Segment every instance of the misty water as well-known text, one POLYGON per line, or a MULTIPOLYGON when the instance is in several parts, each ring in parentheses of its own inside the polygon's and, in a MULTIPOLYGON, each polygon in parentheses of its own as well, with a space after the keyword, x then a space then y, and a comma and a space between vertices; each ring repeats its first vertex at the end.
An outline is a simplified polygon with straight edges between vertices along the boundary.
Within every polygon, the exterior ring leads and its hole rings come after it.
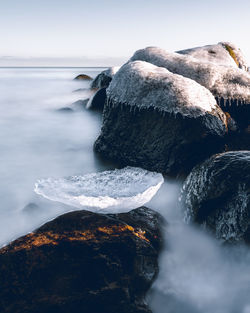
MULTIPOLYGON (((33 230, 42 224, 65 212, 72 210, 71 207, 47 200, 33 193, 36 180, 51 177, 60 177, 86 174, 115 168, 113 164, 102 163, 93 153, 93 144, 100 131, 101 123, 101 114, 87 110, 73 103, 78 100, 90 97, 89 82, 72 80, 77 74, 84 73, 93 77, 103 69, 99 68, 0 68, 0 229, 0 245, 2 246, 14 239, 33 230), (60 108, 70 107, 74 111, 59 111, 60 108), (27 207, 31 203, 35 204, 27 207)), ((226 247, 200 229, 182 223, 182 213, 177 206, 180 182, 170 180, 166 180, 157 194, 147 206, 160 212, 168 222, 165 233, 166 246, 160 258, 160 273, 148 296, 148 300, 154 313, 250 313, 250 251, 245 247, 226 247)))

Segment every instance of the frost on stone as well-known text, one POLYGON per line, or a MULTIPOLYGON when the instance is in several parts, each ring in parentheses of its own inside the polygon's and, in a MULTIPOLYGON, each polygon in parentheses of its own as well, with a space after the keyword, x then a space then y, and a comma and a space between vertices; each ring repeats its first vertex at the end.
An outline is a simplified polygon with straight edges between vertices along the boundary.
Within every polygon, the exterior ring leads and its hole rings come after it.
POLYGON ((240 49, 232 43, 226 42, 222 42, 212 45, 207 45, 200 47, 198 47, 177 51, 177 53, 191 56, 201 61, 206 62, 211 62, 218 65, 218 64, 226 66, 230 66, 236 68, 240 68, 247 71, 248 67, 246 60, 240 49))
POLYGON ((136 51, 130 61, 134 61, 139 60, 151 63, 157 66, 166 68, 171 72, 191 79, 210 90, 215 97, 230 101, 237 100, 239 104, 250 103, 250 74, 238 68, 231 67, 218 64, 216 65, 211 62, 199 60, 187 54, 171 53, 163 49, 155 47, 149 47, 147 48, 136 51))
POLYGON ((81 209, 86 209, 90 211, 102 213, 111 213, 126 212, 143 205, 149 201, 156 193, 163 182, 163 177, 160 173, 152 172, 140 168, 130 167, 124 167, 126 168, 83 175, 84 176, 73 176, 62 178, 53 178, 41 179, 36 182, 34 191, 38 194, 50 200, 60 202, 81 209))
POLYGON ((109 84, 113 77, 119 69, 121 67, 115 66, 117 67, 111 67, 106 70, 103 71, 99 74, 97 76, 93 81, 91 85, 92 90, 93 89, 96 89, 107 88, 109 84))
POLYGON ((215 109, 219 110, 215 99, 209 90, 192 80, 172 73, 165 68, 156 66, 147 62, 139 61, 130 62, 122 66, 113 79, 107 91, 108 100, 113 103, 126 104, 141 109, 152 108, 165 114, 165 112, 175 114, 179 113, 184 116, 188 116, 195 117, 204 115, 208 112, 211 112, 215 109))

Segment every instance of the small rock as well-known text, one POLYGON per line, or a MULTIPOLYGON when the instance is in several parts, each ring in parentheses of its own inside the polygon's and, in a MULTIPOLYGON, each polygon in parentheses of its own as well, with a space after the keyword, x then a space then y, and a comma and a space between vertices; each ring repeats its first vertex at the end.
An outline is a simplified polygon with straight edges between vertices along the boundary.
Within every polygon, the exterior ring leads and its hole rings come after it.
POLYGON ((81 74, 77 76, 73 79, 76 80, 92 80, 94 79, 89 76, 90 75, 83 74, 81 74))
POLYGON ((73 111, 73 109, 69 107, 64 107, 56 110, 58 111, 56 112, 67 113, 72 113, 73 111))

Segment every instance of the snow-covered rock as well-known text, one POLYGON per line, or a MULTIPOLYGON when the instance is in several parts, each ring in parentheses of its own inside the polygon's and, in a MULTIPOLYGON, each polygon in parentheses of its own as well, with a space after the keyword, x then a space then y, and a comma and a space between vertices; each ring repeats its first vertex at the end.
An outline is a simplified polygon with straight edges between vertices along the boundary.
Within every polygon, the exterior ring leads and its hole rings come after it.
POLYGON ((237 67, 247 71, 248 67, 247 62, 242 52, 237 46, 232 43, 226 42, 219 42, 218 44, 210 45, 206 45, 201 47, 197 47, 183 50, 176 52, 178 53, 191 56, 204 62, 211 62, 215 64, 225 65, 226 66, 237 67))
POLYGON ((218 148, 218 143, 226 132, 226 117, 218 106, 214 97, 208 90, 193 80, 171 73, 167 69, 158 67, 146 62, 136 61, 125 64, 115 75, 107 91, 107 99, 104 111, 102 132, 95 144, 96 151, 109 158, 115 159, 123 164, 143 167, 152 170, 175 174, 189 168, 218 148))
POLYGON ((130 61, 134 61, 139 60, 148 62, 160 67, 164 67, 173 73, 178 74, 196 81, 197 82, 211 91, 214 96, 218 98, 218 103, 221 104, 219 99, 223 99, 223 103, 227 101, 231 104, 234 100, 238 104, 250 104, 250 77, 249 73, 233 67, 213 64, 212 62, 206 62, 189 55, 168 52, 163 49, 155 47, 147 47, 149 48, 142 49, 135 52, 130 61))
POLYGON ((97 76, 93 81, 91 84, 91 88, 93 89, 97 89, 106 88, 108 87, 112 79, 115 74, 119 69, 119 67, 111 67, 106 70, 103 71, 99 74, 97 76))
POLYGON ((229 241, 237 241, 244 240, 250 243, 250 174, 250 151, 237 151, 233 152, 228 152, 212 156, 212 157, 193 169, 184 183, 180 199, 183 208, 185 212, 185 218, 187 222, 196 222, 202 224, 207 228, 215 233, 217 238, 229 241))
POLYGON ((160 173, 152 172, 139 168, 129 167, 124 167, 126 168, 83 175, 84 176, 74 176, 62 178, 54 178, 40 179, 35 185, 35 192, 50 200, 64 203, 80 209, 86 209, 93 212, 106 213, 111 213, 126 212, 141 206, 151 200, 160 187, 163 182, 163 177, 160 173))

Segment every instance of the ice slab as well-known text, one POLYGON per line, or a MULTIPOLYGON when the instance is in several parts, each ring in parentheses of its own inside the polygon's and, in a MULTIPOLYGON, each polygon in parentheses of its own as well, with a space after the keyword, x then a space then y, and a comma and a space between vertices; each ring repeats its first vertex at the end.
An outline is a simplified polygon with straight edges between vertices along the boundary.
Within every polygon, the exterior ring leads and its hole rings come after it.
POLYGON ((112 213, 126 212, 143 205, 149 201, 156 193, 164 181, 162 174, 145 170, 140 168, 132 167, 125 167, 125 168, 83 175, 84 176, 74 176, 59 178, 51 178, 41 179, 36 182, 34 191, 38 194, 50 200, 60 202, 81 209, 86 209, 93 212, 112 213))

